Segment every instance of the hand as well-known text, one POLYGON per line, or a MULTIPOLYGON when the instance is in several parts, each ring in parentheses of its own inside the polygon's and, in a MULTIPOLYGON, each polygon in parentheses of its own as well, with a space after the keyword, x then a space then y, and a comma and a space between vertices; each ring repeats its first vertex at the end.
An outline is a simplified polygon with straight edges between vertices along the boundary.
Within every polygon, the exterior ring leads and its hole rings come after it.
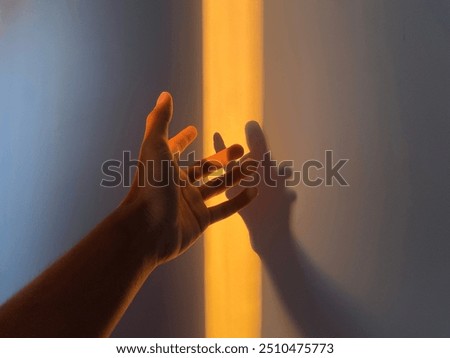
MULTIPOLYGON (((261 165, 258 168, 259 183, 258 188, 259 193, 254 203, 251 207, 245 208, 239 212, 249 230, 252 246, 257 254, 264 257, 270 255, 282 242, 290 236, 288 235, 290 228, 289 222, 291 207, 296 197, 294 192, 286 188, 284 180, 292 175, 291 170, 287 168, 280 167, 276 165, 271 166, 269 162, 264 159, 265 154, 269 153, 269 149, 263 132, 260 126, 257 122, 252 121, 247 123, 245 130, 246 134, 247 142, 250 152, 240 159, 241 165, 249 158, 260 161, 261 165), (269 173, 273 185, 269 185, 265 180, 269 173)), ((214 136, 214 147, 217 153, 225 149, 225 144, 220 134, 216 133, 214 136)), ((233 195, 232 190, 226 194, 229 198, 233 195)))
MULTIPOLYGON (((158 99, 156 106, 147 118, 145 133, 139 156, 140 162, 130 191, 121 206, 122 210, 132 211, 134 219, 132 224, 140 227, 139 239, 152 263, 157 265, 176 257, 188 249, 208 226, 229 216, 246 206, 257 194, 257 190, 253 188, 245 189, 233 199, 209 208, 205 204, 205 200, 222 192, 227 189, 225 176, 214 179, 214 187, 205 183, 197 187, 193 183, 211 173, 211 167, 222 167, 242 156, 243 148, 239 145, 224 148, 214 155, 203 160, 201 167, 192 167, 185 170, 179 167, 178 162, 179 155, 198 136, 195 127, 189 126, 169 140, 168 129, 173 110, 172 98, 169 93, 163 92, 158 99), (156 180, 165 184, 157 184, 156 180)), ((241 171, 237 171, 233 179, 234 186, 245 176, 241 171)))
POLYGON ((149 275, 156 266, 176 257, 189 248, 209 224, 223 219, 247 205, 256 195, 256 189, 246 189, 233 199, 209 208, 204 204, 205 200, 225 190, 247 176, 244 171, 238 170, 230 183, 228 173, 211 181, 198 186, 192 184, 211 173, 211 169, 224 166, 230 161, 240 158, 244 149, 238 145, 231 146, 202 161, 202 166, 180 169, 178 165, 179 154, 197 137, 195 127, 188 127, 169 140, 168 128, 172 115, 172 99, 169 93, 162 93, 154 109, 148 116, 144 138, 141 148, 138 168, 130 191, 123 202, 76 245, 6 303, 0 307, 0 337, 104 337, 110 334, 149 275))

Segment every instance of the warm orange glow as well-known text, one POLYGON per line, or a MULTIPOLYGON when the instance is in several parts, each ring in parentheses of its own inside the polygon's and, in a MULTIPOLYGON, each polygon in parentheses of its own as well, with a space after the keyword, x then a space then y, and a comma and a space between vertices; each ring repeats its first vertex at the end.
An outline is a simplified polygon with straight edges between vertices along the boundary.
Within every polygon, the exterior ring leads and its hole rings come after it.
MULTIPOLYGON (((205 156, 214 152, 212 138, 214 132, 220 132, 228 145, 235 143, 245 144, 244 127, 247 120, 262 120, 262 95, 263 91, 262 70, 262 0, 203 0, 203 39, 204 143, 205 156)), ((205 235, 205 284, 206 306, 206 337, 259 337, 261 316, 260 263, 250 246, 247 229, 238 215, 234 216, 209 228, 205 235)), ((209 204, 225 200, 224 195, 209 204)))

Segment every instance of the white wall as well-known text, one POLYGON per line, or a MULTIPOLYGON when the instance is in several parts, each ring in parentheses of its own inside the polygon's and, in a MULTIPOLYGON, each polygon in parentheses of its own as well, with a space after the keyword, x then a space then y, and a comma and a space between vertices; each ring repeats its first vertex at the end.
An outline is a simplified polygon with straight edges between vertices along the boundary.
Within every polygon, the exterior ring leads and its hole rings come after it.
MULTIPOLYGON (((342 172, 349 181, 350 188, 298 188, 291 222, 300 251, 277 270, 277 292, 265 276, 263 334, 267 336, 301 335, 442 336, 450 335, 450 259, 449 183, 450 87, 450 10, 448 0, 350 1, 314 0, 265 0, 265 127, 276 158, 296 160, 297 165, 310 158, 322 159, 325 149, 333 149, 336 156, 351 159, 342 172), (314 300, 304 300, 306 291, 314 300)), ((99 190, 100 165, 106 158, 119 156, 123 148, 137 151, 144 118, 160 90, 169 88, 176 97, 175 130, 187 123, 201 121, 200 1, 133 1, 134 7, 120 1, 0 1, 0 302, 6 299, 72 245, 119 202, 125 191, 99 190)), ((145 286, 116 331, 116 336, 203 336, 203 296, 201 244, 191 252, 157 271, 145 286)))
MULTIPOLYGON (((189 123, 201 123, 201 71, 200 30, 198 21, 200 9, 198 0, 183 4, 176 1, 133 1, 132 7, 128 1, 91 0, 49 1, 0 0, 0 287, 0 302, 4 301, 73 245, 120 202, 127 189, 100 189, 101 163, 110 158, 121 158, 122 150, 131 150, 136 156, 143 133, 145 118, 161 90, 169 90, 173 93, 176 107, 173 133, 189 123)), ((115 333, 122 336, 203 336, 203 299, 198 293, 203 291, 202 254, 200 244, 181 259, 156 271, 144 287, 115 333)))
MULTIPOLYGON (((275 156, 280 159, 294 159, 298 168, 307 158, 323 159, 325 149, 333 149, 337 157, 351 159, 342 171, 351 187, 296 188, 298 196, 291 222, 308 270, 305 289, 317 290, 321 306, 314 308, 318 314, 341 319, 334 328, 336 335, 403 336, 450 336, 450 219, 450 153, 449 146, 450 124, 450 3, 444 0, 425 1, 413 0, 392 1, 266 0, 265 8, 265 126, 275 156)), ((303 330, 304 310, 292 308, 295 297, 283 297, 290 304, 291 326, 279 322, 287 319, 285 314, 266 314, 265 335, 295 335, 303 330)), ((291 287, 304 284, 301 273, 290 272, 291 287)), ((295 289, 284 288, 284 296, 295 295, 295 289)))

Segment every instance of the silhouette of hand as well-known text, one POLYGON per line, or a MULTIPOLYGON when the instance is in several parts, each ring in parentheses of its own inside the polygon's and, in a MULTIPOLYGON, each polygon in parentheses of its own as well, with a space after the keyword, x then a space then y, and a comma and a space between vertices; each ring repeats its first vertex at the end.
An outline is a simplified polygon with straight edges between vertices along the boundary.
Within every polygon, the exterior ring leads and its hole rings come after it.
MULTIPOLYGON (((229 216, 246 206, 257 195, 257 190, 253 188, 245 189, 233 199, 212 207, 206 207, 205 200, 226 190, 224 176, 216 178, 213 187, 207 183, 195 186, 193 182, 201 179, 210 173, 211 165, 218 168, 241 157, 243 153, 243 146, 235 145, 223 149, 210 157, 203 160, 201 167, 180 168, 178 164, 179 155, 198 136, 195 127, 189 126, 168 140, 168 128, 173 112, 172 96, 164 91, 158 99, 156 106, 147 118, 145 134, 140 152, 140 162, 130 191, 121 206, 132 210, 137 220, 136 224, 142 227, 142 243, 156 264, 160 264, 176 257, 188 249, 208 226, 229 216)), ((239 171, 232 182, 237 185, 239 180, 246 177, 239 171)))
MULTIPOLYGON (((291 176, 291 171, 287 168, 280 167, 269 161, 267 155, 269 149, 263 132, 259 124, 255 120, 247 123, 245 130, 247 142, 250 152, 240 159, 240 164, 249 158, 260 161, 258 169, 258 176, 260 180, 258 187, 258 195, 253 206, 244 209, 239 212, 249 230, 252 246, 256 253, 261 256, 268 256, 281 242, 289 237, 289 226, 290 212, 292 204, 295 200, 295 193, 287 189, 285 185, 285 179, 291 176)), ((219 133, 215 133, 214 138, 214 149, 219 153, 224 150, 225 146, 223 139, 219 133)), ((227 195, 230 198, 233 194, 231 190, 227 195)))

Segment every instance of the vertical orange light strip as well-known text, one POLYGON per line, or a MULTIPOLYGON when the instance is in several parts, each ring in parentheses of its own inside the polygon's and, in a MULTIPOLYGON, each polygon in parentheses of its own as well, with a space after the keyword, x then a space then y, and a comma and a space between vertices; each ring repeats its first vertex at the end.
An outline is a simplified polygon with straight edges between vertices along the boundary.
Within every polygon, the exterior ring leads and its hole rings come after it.
MULTIPOLYGON (((203 0, 203 126, 205 155, 214 153, 212 138, 214 132, 220 132, 228 145, 235 143, 245 144, 244 127, 248 120, 262 120, 262 102, 263 88, 262 65, 262 0, 203 0)), ((251 248, 247 230, 239 215, 234 216, 209 228, 205 234, 205 287, 206 309, 206 337, 259 337, 261 321, 261 273, 259 260, 251 248)), ((213 204, 226 200, 224 195, 208 204, 213 204)))

